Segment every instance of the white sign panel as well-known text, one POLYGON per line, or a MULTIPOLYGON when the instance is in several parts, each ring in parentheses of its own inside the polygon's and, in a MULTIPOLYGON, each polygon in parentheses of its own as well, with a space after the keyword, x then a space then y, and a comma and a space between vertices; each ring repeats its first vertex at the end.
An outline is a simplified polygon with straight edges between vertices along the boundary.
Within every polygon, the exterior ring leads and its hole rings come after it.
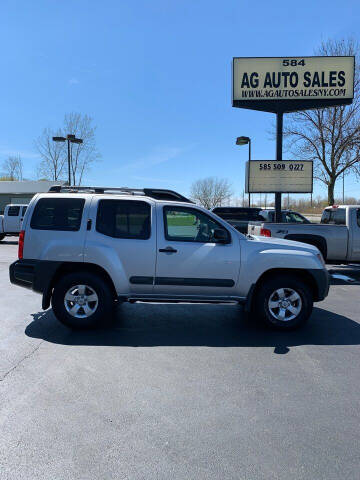
POLYGON ((321 102, 328 104, 350 103, 354 95, 354 56, 324 56, 322 57, 293 57, 265 58, 233 58, 233 106, 252 108, 250 103, 262 102, 273 102, 280 103, 305 101, 305 107, 313 102, 316 106, 321 102), (250 105, 245 106, 246 102, 250 105))
POLYGON ((281 161, 267 160, 252 160, 246 164, 246 193, 312 193, 313 189, 313 161, 303 161, 285 160, 281 161))

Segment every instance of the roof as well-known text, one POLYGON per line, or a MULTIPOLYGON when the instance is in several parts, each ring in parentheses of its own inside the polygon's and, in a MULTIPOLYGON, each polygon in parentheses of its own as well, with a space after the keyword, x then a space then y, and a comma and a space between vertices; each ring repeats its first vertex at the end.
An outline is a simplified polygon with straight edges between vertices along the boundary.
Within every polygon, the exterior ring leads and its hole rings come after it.
POLYGON ((148 197, 154 200, 163 201, 173 201, 185 203, 195 203, 182 195, 172 190, 165 189, 143 188, 115 187, 93 186, 76 186, 54 185, 49 189, 49 193, 56 194, 56 193, 77 194, 79 193, 84 194, 98 194, 102 195, 105 194, 126 196, 128 199, 135 196, 141 198, 148 197))
POLYGON ((348 208, 360 208, 360 205, 344 205, 338 204, 340 205, 335 205, 324 207, 324 209, 331 209, 348 208))

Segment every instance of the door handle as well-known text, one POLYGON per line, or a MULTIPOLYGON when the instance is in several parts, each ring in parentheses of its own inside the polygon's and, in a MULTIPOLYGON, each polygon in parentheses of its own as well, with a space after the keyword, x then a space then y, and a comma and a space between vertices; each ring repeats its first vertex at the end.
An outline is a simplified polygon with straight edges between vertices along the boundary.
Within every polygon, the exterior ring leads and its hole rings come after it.
POLYGON ((159 252, 170 253, 176 253, 177 251, 177 250, 171 247, 167 247, 165 248, 159 249, 159 252))

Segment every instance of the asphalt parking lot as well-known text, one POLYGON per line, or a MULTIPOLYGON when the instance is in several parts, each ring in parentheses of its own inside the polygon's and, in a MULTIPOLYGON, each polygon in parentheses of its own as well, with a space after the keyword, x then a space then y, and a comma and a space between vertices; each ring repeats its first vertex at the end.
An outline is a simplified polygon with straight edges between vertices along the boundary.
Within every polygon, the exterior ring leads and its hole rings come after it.
POLYGON ((9 284, 7 267, 17 256, 16 239, 9 238, 0 245, 0 296, 1 302, 0 349, 0 479, 56 479, 107 480, 134 479, 267 479, 359 479, 360 411, 359 383, 360 379, 360 316, 359 312, 360 268, 329 266, 335 277, 329 298, 316 306, 309 324, 300 331, 289 333, 272 332, 256 326, 242 315, 241 307, 217 305, 124 305, 119 308, 116 324, 111 330, 94 332, 71 332, 56 321, 51 311, 41 312, 41 296, 9 284))

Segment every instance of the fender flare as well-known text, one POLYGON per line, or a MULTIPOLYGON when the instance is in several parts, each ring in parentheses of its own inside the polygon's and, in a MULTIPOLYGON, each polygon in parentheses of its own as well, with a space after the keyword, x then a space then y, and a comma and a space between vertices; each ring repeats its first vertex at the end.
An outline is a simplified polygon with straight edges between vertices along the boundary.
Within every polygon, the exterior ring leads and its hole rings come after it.
POLYGON ((327 243, 325 238, 319 235, 309 234, 289 234, 284 237, 284 238, 288 240, 291 240, 309 244, 314 246, 318 248, 322 254, 325 260, 327 256, 327 243))

